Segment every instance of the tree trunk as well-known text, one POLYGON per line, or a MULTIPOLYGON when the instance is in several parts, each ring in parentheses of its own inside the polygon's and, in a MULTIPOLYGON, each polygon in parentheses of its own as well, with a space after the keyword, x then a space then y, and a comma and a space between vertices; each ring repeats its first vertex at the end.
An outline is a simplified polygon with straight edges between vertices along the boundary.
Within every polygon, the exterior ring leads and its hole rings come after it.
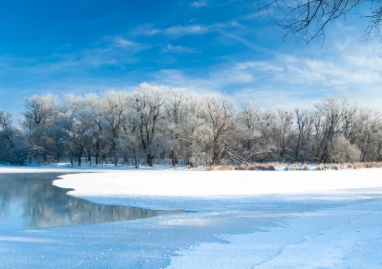
POLYGON ((173 166, 177 166, 179 162, 177 155, 174 149, 172 149, 170 155, 171 160, 172 158, 172 164, 173 166))
POLYGON ((82 150, 80 150, 78 157, 78 166, 81 166, 82 164, 82 150))
POLYGON ((96 146, 95 161, 95 162, 97 166, 100 162, 100 145, 99 141, 96 142, 96 146))
POLYGON ((147 163, 149 166, 153 166, 153 155, 152 157, 151 153, 147 153, 147 163))

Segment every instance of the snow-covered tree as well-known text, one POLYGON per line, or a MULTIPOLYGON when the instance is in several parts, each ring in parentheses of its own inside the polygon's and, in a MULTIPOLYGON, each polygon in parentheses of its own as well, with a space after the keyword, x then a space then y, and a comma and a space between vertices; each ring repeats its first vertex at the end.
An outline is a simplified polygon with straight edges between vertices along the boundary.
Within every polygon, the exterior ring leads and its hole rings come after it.
POLYGON ((138 125, 137 130, 139 134, 142 148, 146 156, 146 160, 149 165, 152 166, 155 157, 159 151, 161 144, 162 130, 165 126, 163 121, 166 116, 164 109, 164 105, 166 101, 166 88, 153 86, 144 83, 136 90, 132 92, 128 99, 128 105, 130 109, 129 113, 133 113, 138 125))
POLYGON ((131 92, 110 90, 100 94, 89 93, 84 96, 68 95, 61 100, 51 95, 30 97, 25 100, 26 107, 22 124, 23 131, 12 126, 11 115, 0 111, 0 161, 23 164, 27 159, 39 162, 57 162, 65 158, 81 166, 84 157, 90 163, 94 158, 97 165, 110 159, 116 166, 121 159, 137 166, 142 162, 152 165, 161 160, 170 160, 174 166, 181 162, 194 167, 202 162, 206 165, 233 164, 247 164, 252 162, 281 161, 317 162, 322 163, 352 161, 382 161, 382 116, 379 112, 358 106, 345 97, 339 99, 331 96, 319 102, 313 111, 284 109, 266 110, 247 101, 240 108, 227 96, 205 96, 182 89, 177 89, 161 86, 155 86, 144 83, 131 92))
POLYGON ((0 110, 0 163, 8 163, 18 165, 22 165, 26 162, 27 156, 27 147, 26 149, 24 138, 20 130, 13 127, 12 122, 12 117, 10 114, 0 110))

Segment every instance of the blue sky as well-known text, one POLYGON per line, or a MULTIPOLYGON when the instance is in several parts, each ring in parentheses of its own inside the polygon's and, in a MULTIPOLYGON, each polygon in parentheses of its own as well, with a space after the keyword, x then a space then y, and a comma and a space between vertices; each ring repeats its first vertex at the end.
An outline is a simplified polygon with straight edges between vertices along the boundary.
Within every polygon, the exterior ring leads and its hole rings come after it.
POLYGON ((328 30, 324 47, 320 49, 320 39, 307 45, 290 38, 285 43, 265 18, 259 20, 251 11, 254 1, 235 0, 225 1, 212 0, 204 1, 177 1, 163 0, 159 1, 77 0, 56 1, 40 0, 15 0, 0 2, 0 108, 15 114, 22 110, 24 98, 36 94, 54 94, 100 92, 109 89, 131 90, 143 82, 174 87, 182 87, 201 93, 228 93, 239 103, 248 99, 264 107, 274 108, 278 106, 307 108, 328 94, 340 95, 345 94, 362 103, 376 107, 382 102, 380 87, 382 80, 382 60, 379 52, 374 45, 362 46, 360 39, 364 25, 354 18, 332 24, 328 30))

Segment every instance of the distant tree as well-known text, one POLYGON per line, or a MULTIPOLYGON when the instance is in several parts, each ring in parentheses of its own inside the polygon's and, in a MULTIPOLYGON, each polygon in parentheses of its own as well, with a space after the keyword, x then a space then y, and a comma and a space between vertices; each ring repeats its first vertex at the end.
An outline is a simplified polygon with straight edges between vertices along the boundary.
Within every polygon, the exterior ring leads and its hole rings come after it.
POLYGON ((247 163, 251 161, 254 157, 259 155, 260 145, 262 138, 260 134, 260 119, 262 112, 261 108, 254 105, 248 101, 242 105, 242 110, 237 114, 238 123, 238 127, 240 130, 241 137, 239 138, 241 141, 241 150, 242 154, 239 156, 237 156, 235 161, 239 164, 243 163, 247 163))
POLYGON ((338 137, 334 139, 332 146, 330 150, 330 161, 333 162, 343 163, 346 162, 355 162, 360 160, 361 156, 361 152, 356 145, 350 143, 346 138, 342 137, 338 137))
POLYGON ((294 133, 293 128, 294 118, 293 111, 286 109, 278 109, 278 113, 277 124, 275 130, 275 136, 278 155, 278 159, 285 160, 290 159, 291 154, 292 156, 291 141, 294 133))
POLYGON ((28 134, 29 145, 30 147, 30 152, 34 159, 44 163, 48 162, 48 157, 52 156, 52 147, 54 143, 51 136, 49 136, 46 132, 49 127, 52 127, 56 119, 57 105, 58 99, 52 95, 49 94, 45 96, 39 96, 35 95, 29 98, 25 98, 25 103, 26 111, 23 113, 25 118, 23 125, 25 130, 28 134))
POLYGON ((168 101, 165 107, 166 115, 169 124, 168 129, 168 136, 170 152, 170 157, 174 166, 178 165, 179 159, 179 154, 181 150, 182 145, 182 141, 179 139, 182 135, 182 128, 185 122, 185 118, 188 112, 186 108, 187 96, 187 92, 183 89, 175 89, 169 93, 168 97, 168 101))
POLYGON ((126 93, 124 92, 109 91, 104 94, 102 103, 103 105, 104 120, 106 133, 110 144, 110 151, 112 155, 114 164, 116 167, 118 164, 118 151, 121 147, 120 142, 119 144, 122 130, 122 125, 126 120, 127 112, 126 93))
POLYGON ((152 167, 154 159, 160 148, 160 138, 161 134, 160 130, 166 126, 160 124, 166 116, 164 112, 164 105, 166 101, 166 91, 160 87, 153 87, 147 84, 142 84, 139 89, 133 92, 129 97, 128 104, 131 114, 133 112, 138 124, 137 131, 139 135, 142 148, 146 156, 146 161, 152 167))
POLYGON ((0 110, 0 163, 8 163, 18 165, 22 165, 26 162, 27 158, 27 154, 28 150, 24 142, 24 137, 20 131, 12 126, 12 117, 10 114, 0 110))
POLYGON ((155 162, 171 163, 175 166, 182 163, 196 167, 202 160, 205 165, 237 164, 244 165, 253 162, 288 161, 327 163, 331 162, 382 161, 382 115, 373 109, 361 108, 345 97, 339 99, 331 96, 319 102, 312 111, 292 110, 288 109, 266 110, 247 102, 240 108, 236 108, 235 103, 226 96, 202 96, 185 90, 141 84, 134 92, 108 91, 101 94, 90 94, 83 96, 67 95, 62 101, 50 95, 44 96, 34 96, 26 100, 26 110, 24 114, 23 129, 14 128, 10 114, 0 111, 0 162, 24 165, 28 156, 36 162, 56 162, 67 159, 73 164, 81 165, 83 161, 101 163, 106 163, 108 159, 117 166, 122 157, 125 163, 133 163, 137 168, 143 159, 151 167, 155 162))
POLYGON ((235 111, 233 103, 227 98, 229 97, 218 98, 214 96, 210 96, 205 99, 204 111, 205 127, 208 131, 208 136, 206 141, 207 149, 210 153, 211 157, 211 163, 215 165, 219 164, 222 159, 225 155, 230 149, 232 145, 232 139, 234 139, 233 130, 235 115, 236 111, 235 111))
POLYGON ((302 111, 298 109, 295 109, 296 123, 297 125, 295 131, 295 135, 293 136, 294 140, 294 160, 297 161, 306 160, 308 157, 309 152, 308 151, 308 144, 310 140, 312 133, 312 125, 313 121, 309 115, 308 111, 302 111))

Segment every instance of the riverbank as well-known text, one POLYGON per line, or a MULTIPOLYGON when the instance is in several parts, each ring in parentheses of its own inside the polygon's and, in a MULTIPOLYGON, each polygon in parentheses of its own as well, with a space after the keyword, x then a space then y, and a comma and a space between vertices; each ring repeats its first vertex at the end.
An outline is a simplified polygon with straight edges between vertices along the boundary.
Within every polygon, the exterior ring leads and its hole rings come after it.
POLYGON ((268 163, 257 163, 237 165, 226 165, 211 167, 206 168, 207 171, 228 171, 232 170, 239 171, 243 170, 254 171, 315 171, 338 170, 353 170, 371 168, 382 168, 382 162, 366 162, 344 163, 333 163, 321 164, 297 163, 299 162, 291 163, 270 162, 268 163))
POLYGON ((115 171, 106 177, 102 174, 78 174, 61 176, 62 180, 53 181, 56 186, 75 189, 68 194, 83 196, 113 196, 166 197, 223 197, 271 195, 303 195, 353 192, 358 190, 382 188, 382 169, 364 169, 360 170, 328 171, 312 171, 308 172, 298 171, 283 172, 279 171, 217 171, 213 172, 201 171, 115 171))

